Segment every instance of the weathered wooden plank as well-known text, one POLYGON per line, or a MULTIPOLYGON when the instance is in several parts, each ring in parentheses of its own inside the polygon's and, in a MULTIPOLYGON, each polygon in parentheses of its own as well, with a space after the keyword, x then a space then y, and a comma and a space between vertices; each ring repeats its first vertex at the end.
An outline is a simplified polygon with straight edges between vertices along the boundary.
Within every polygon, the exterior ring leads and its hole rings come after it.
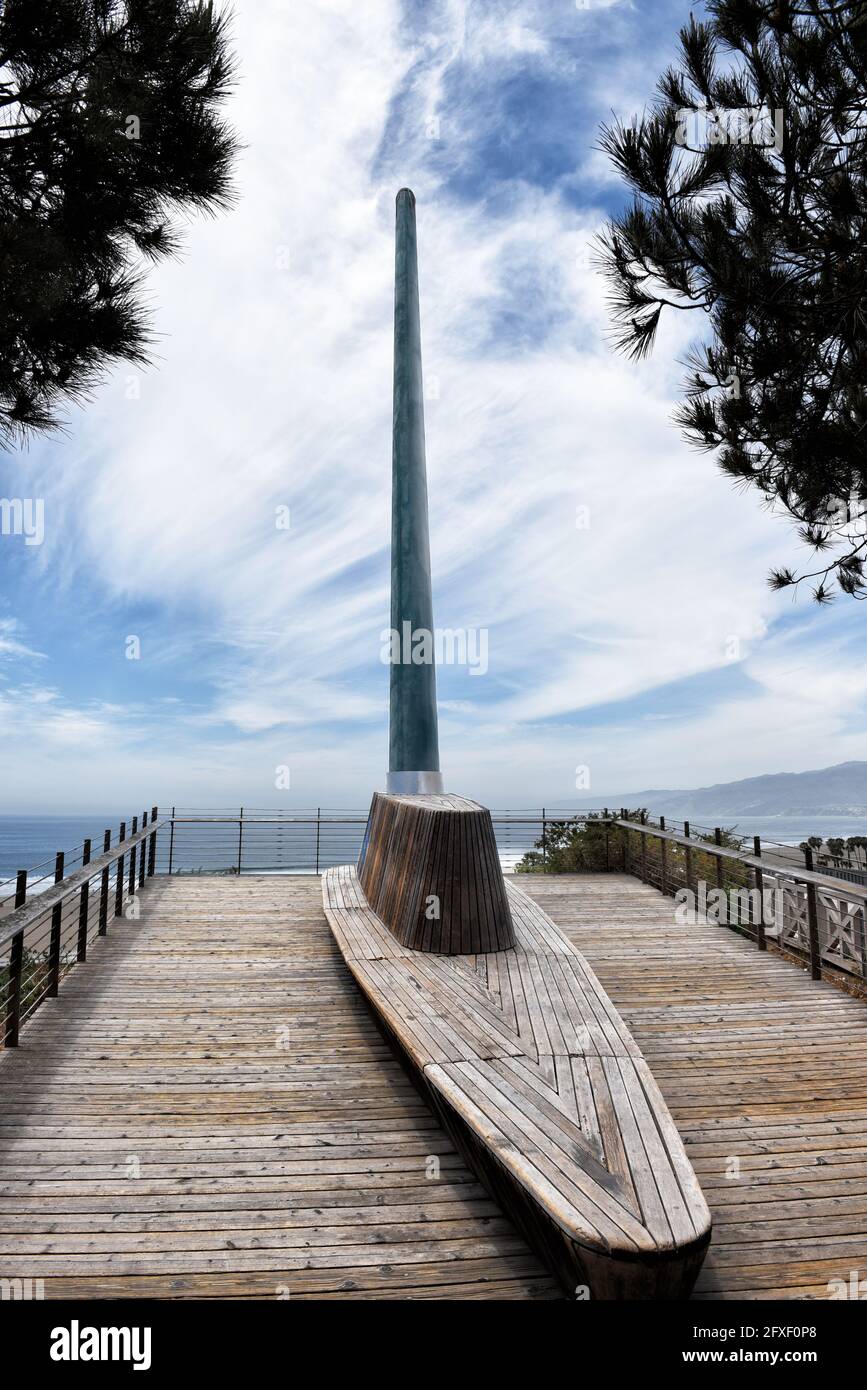
MULTIPOLYGON (((22 1031, 20 1050, 0 1053, 0 1274, 45 1279, 45 1297, 265 1297, 476 1298, 556 1297, 554 1282, 468 1168, 380 1035, 327 929, 316 878, 180 878, 150 880, 141 895, 141 921, 121 920, 22 1031)), ((355 948, 376 968, 385 958, 370 925, 345 912, 344 921, 355 948)))

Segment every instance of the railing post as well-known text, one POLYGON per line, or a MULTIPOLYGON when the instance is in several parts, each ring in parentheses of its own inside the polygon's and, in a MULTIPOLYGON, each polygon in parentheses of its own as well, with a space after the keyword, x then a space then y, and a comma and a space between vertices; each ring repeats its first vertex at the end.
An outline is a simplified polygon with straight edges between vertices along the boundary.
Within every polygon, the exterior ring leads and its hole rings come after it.
MULTIPOLYGON (((103 936, 107 933, 109 886, 110 874, 110 866, 106 866, 102 871, 101 878, 98 935, 103 936)), ((103 853, 109 853, 111 845, 111 832, 109 828, 104 831, 103 848, 103 853)))
MULTIPOLYGON (((144 886, 146 871, 146 863, 148 843, 148 839, 143 839, 140 844, 139 863, 139 872, 138 876, 139 888, 144 886)), ((142 829, 146 828, 148 821, 148 812, 144 810, 142 820, 142 829)))
MULTIPOLYGON (((120 916, 123 908, 124 886, 124 857, 122 853, 116 862, 115 901, 115 916, 120 916)), ((125 841, 126 835, 126 822, 121 822, 119 829, 118 841, 119 845, 125 841)))
POLYGON ((642 881, 647 882, 647 835, 640 832, 641 834, 641 873, 642 881))
MULTIPOLYGON (((717 888, 722 889, 724 885, 723 862, 721 855, 716 855, 716 868, 717 888)), ((722 832, 720 827, 714 828, 714 839, 717 846, 722 846, 722 832)))
MULTIPOLYGON (((821 980, 821 952, 819 935, 818 906, 816 886, 813 882, 807 882, 806 886, 808 917, 809 949, 811 973, 812 980, 821 980)), ((808 848, 805 852, 806 867, 810 872, 813 868, 813 858, 812 849, 808 848)))
MULTIPOLYGON (((133 845, 130 850, 129 861, 128 895, 132 898, 136 895, 136 862, 137 846, 133 845)), ((138 829, 138 817, 134 816, 132 822, 131 835, 135 836, 138 829)))
POLYGON ((242 865, 243 823, 243 807, 241 807, 239 817, 239 834, 238 843, 237 866, 237 872, 240 877, 242 865))
MULTIPOLYGON (((691 890, 692 851, 689 846, 684 846, 685 872, 685 883, 688 894, 691 890)), ((687 819, 684 823, 684 838, 690 839, 690 824, 687 819)))
POLYGON ((320 833, 321 811, 321 807, 317 807, 316 835, 315 848, 315 873, 319 875, 320 847, 320 833))
MULTIPOLYGON (((62 899, 52 907, 49 952, 49 964, 47 997, 56 997, 59 990, 61 934, 61 927, 63 906, 62 899)), ((60 883, 64 876, 65 856, 63 850, 56 853, 54 884, 60 883)))
MULTIPOLYGON (((87 935, 90 885, 88 881, 82 885, 80 892, 77 952, 77 960, 80 964, 86 960, 87 948, 87 935)), ((85 839, 84 843, 82 860, 83 866, 90 863, 91 855, 91 839, 85 839)))
POLYGON ((807 883, 807 895, 811 976, 813 980, 821 980, 822 976, 821 961, 821 951, 819 934, 818 905, 816 885, 812 883, 807 883))
POLYGON ((542 808, 542 843, 543 869, 547 864, 547 832, 546 811, 544 805, 542 808))
MULTIPOLYGON (((6 1047, 17 1047, 19 1043, 20 1007, 23 962, 23 951, 24 929, 11 938, 4 1034, 6 1047)), ((22 907, 26 901, 27 883, 27 869, 17 871, 14 908, 22 907)))
MULTIPOLYGON (((155 870, 156 848, 156 829, 154 828, 149 838, 149 849, 147 873, 148 877, 153 877, 155 870)), ((158 816, 158 806, 153 806, 151 812, 151 825, 155 827, 158 816)))
MULTIPOLYGON (((667 841, 660 835, 660 888, 663 893, 667 893, 667 841)), ((665 831, 665 820, 664 816, 660 816, 660 829, 665 831)))
POLYGON ((170 830, 170 843, 169 850, 168 873, 170 877, 173 870, 173 853, 175 826, 175 817, 176 807, 172 806, 170 830))
MULTIPOLYGON (((767 951, 764 917, 764 889, 763 870, 759 865, 755 867, 755 885, 757 892, 757 916, 756 920, 757 938, 757 946, 760 951, 767 951)), ((761 838, 757 834, 754 838, 754 854, 755 858, 761 858, 761 838)))

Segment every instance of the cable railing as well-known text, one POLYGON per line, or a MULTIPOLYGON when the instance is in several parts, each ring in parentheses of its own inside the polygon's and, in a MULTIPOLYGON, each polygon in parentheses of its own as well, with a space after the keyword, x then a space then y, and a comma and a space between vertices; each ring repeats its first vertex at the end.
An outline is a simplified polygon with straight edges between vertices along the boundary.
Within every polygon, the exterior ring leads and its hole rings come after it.
MULTIPOLYGON (((270 808, 173 808, 160 820, 156 806, 142 816, 73 847, 16 874, 0 903, 0 1041, 15 1047, 21 1025, 45 999, 56 996, 61 980, 76 963, 86 962, 89 944, 117 917, 137 915, 136 897, 146 878, 158 874, 320 874, 330 867, 358 861, 368 810, 317 808, 280 812, 270 808)), ((753 939, 762 951, 770 942, 808 964, 815 979, 830 969, 867 982, 867 886, 814 867, 813 849, 753 840, 750 854, 747 839, 729 830, 607 810, 583 814, 534 808, 491 811, 502 869, 529 868, 540 872, 559 865, 563 830, 594 828, 594 852, 582 860, 585 870, 627 871, 680 900, 679 909, 694 912, 693 920, 718 920, 753 939)))
POLYGON ((5 1047, 18 1046, 20 1027, 46 999, 57 996, 61 981, 75 964, 85 962, 94 938, 107 935, 112 918, 137 915, 130 909, 146 879, 155 872, 157 834, 160 828, 157 806, 129 823, 121 822, 112 846, 112 831, 107 829, 96 852, 91 838, 71 852, 57 851, 49 886, 42 864, 16 872, 14 893, 6 901, 0 916, 0 1039, 5 1047))
MULTIPOLYGON (((203 808, 195 807, 172 807, 159 834, 156 865, 157 873, 316 873, 358 859, 369 809, 317 807, 286 810, 256 807, 203 808)), ((509 873, 529 854, 544 869, 548 856, 547 847, 556 827, 585 825, 589 819, 609 820, 616 814, 604 807, 595 812, 571 812, 553 807, 494 809, 491 814, 502 867, 509 873)), ((795 873, 807 865, 802 848, 765 839, 760 853, 769 862, 788 867, 795 873)), ((643 812, 644 824, 712 840, 716 828, 658 817, 654 819, 643 812)), ((35 895, 54 882, 57 858, 53 855, 28 869, 28 895, 35 895)), ((89 840, 65 852, 65 874, 82 865, 89 840)), ((17 879, 7 873, 5 884, 0 879, 0 916, 14 897, 17 879)), ((860 884, 859 872, 826 865, 828 876, 860 884)), ((750 842, 734 829, 725 829, 726 842, 744 850, 750 842)), ((5 863, 10 863, 10 844, 15 842, 9 828, 4 826, 5 863)), ((595 861, 590 867, 605 868, 609 864, 595 861)))
MULTIPOLYGON (((765 835, 761 835, 762 856, 782 865, 790 865, 794 870, 807 867, 807 853, 811 856, 817 869, 822 869, 828 876, 867 886, 867 862, 862 848, 850 849, 844 847, 843 853, 836 856, 823 846, 827 844, 833 845, 835 840, 825 841, 817 836, 810 842, 796 844, 776 841, 765 835), (852 862, 853 853, 856 863, 852 862)), ((688 836, 713 838, 718 827, 691 821, 679 821, 672 817, 656 816, 643 812, 643 824, 659 826, 688 836)), ((723 832, 729 842, 737 842, 742 849, 748 847, 756 837, 739 832, 737 823, 725 827, 723 832)))
POLYGON ((835 874, 816 870, 812 848, 808 844, 794 863, 776 853, 780 847, 764 843, 754 836, 751 854, 741 846, 746 837, 736 837, 718 827, 699 831, 687 821, 676 831, 662 816, 656 825, 645 817, 633 820, 622 813, 610 823, 622 832, 622 868, 678 900, 682 921, 716 921, 752 938, 759 950, 766 950, 769 942, 808 965, 813 979, 821 979, 823 974, 843 972, 863 984, 867 981, 867 886, 843 881, 835 874))
MULTIPOLYGON (((247 874, 252 873, 322 873, 328 868, 358 860, 368 816, 368 808, 338 809, 320 807, 279 812, 269 808, 206 809, 173 807, 167 820, 169 829, 158 837, 157 872, 170 874, 189 873, 247 874)), ((501 864, 509 872, 529 852, 545 840, 547 826, 564 817, 550 814, 545 808, 496 810, 491 812, 501 864)))
MULTIPOLYGON (((84 839, 82 843, 67 850, 58 851, 26 869, 27 890, 30 895, 43 891, 45 887, 56 882, 58 854, 62 855, 65 874, 71 873, 76 866, 81 867, 86 863, 91 852, 92 839, 84 839)), ((12 877, 0 876, 0 911, 17 897, 21 869, 12 877)), ((9 846, 4 846, 8 854, 9 846)))

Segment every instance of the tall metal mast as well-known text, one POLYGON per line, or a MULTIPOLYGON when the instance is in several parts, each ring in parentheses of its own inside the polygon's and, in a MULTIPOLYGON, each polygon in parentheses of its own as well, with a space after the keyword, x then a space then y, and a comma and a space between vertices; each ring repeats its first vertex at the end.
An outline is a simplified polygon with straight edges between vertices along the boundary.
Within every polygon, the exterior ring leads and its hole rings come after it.
POLYGON ((392 654, 390 685, 389 769, 386 789, 393 793, 437 793, 443 790, 439 760, 426 468, 415 202, 413 191, 404 187, 396 197, 392 494, 391 626, 399 641, 399 660, 392 654))

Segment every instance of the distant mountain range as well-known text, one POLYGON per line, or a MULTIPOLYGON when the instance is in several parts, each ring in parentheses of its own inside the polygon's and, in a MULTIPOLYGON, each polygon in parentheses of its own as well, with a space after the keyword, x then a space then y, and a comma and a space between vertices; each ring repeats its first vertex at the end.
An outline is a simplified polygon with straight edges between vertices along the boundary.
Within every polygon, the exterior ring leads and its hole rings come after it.
POLYGON ((827 768, 800 773, 776 773, 693 789, 652 789, 585 798, 557 805, 581 808, 608 806, 634 809, 645 807, 655 814, 666 814, 683 819, 715 813, 726 816, 867 815, 867 761, 849 761, 827 768))

